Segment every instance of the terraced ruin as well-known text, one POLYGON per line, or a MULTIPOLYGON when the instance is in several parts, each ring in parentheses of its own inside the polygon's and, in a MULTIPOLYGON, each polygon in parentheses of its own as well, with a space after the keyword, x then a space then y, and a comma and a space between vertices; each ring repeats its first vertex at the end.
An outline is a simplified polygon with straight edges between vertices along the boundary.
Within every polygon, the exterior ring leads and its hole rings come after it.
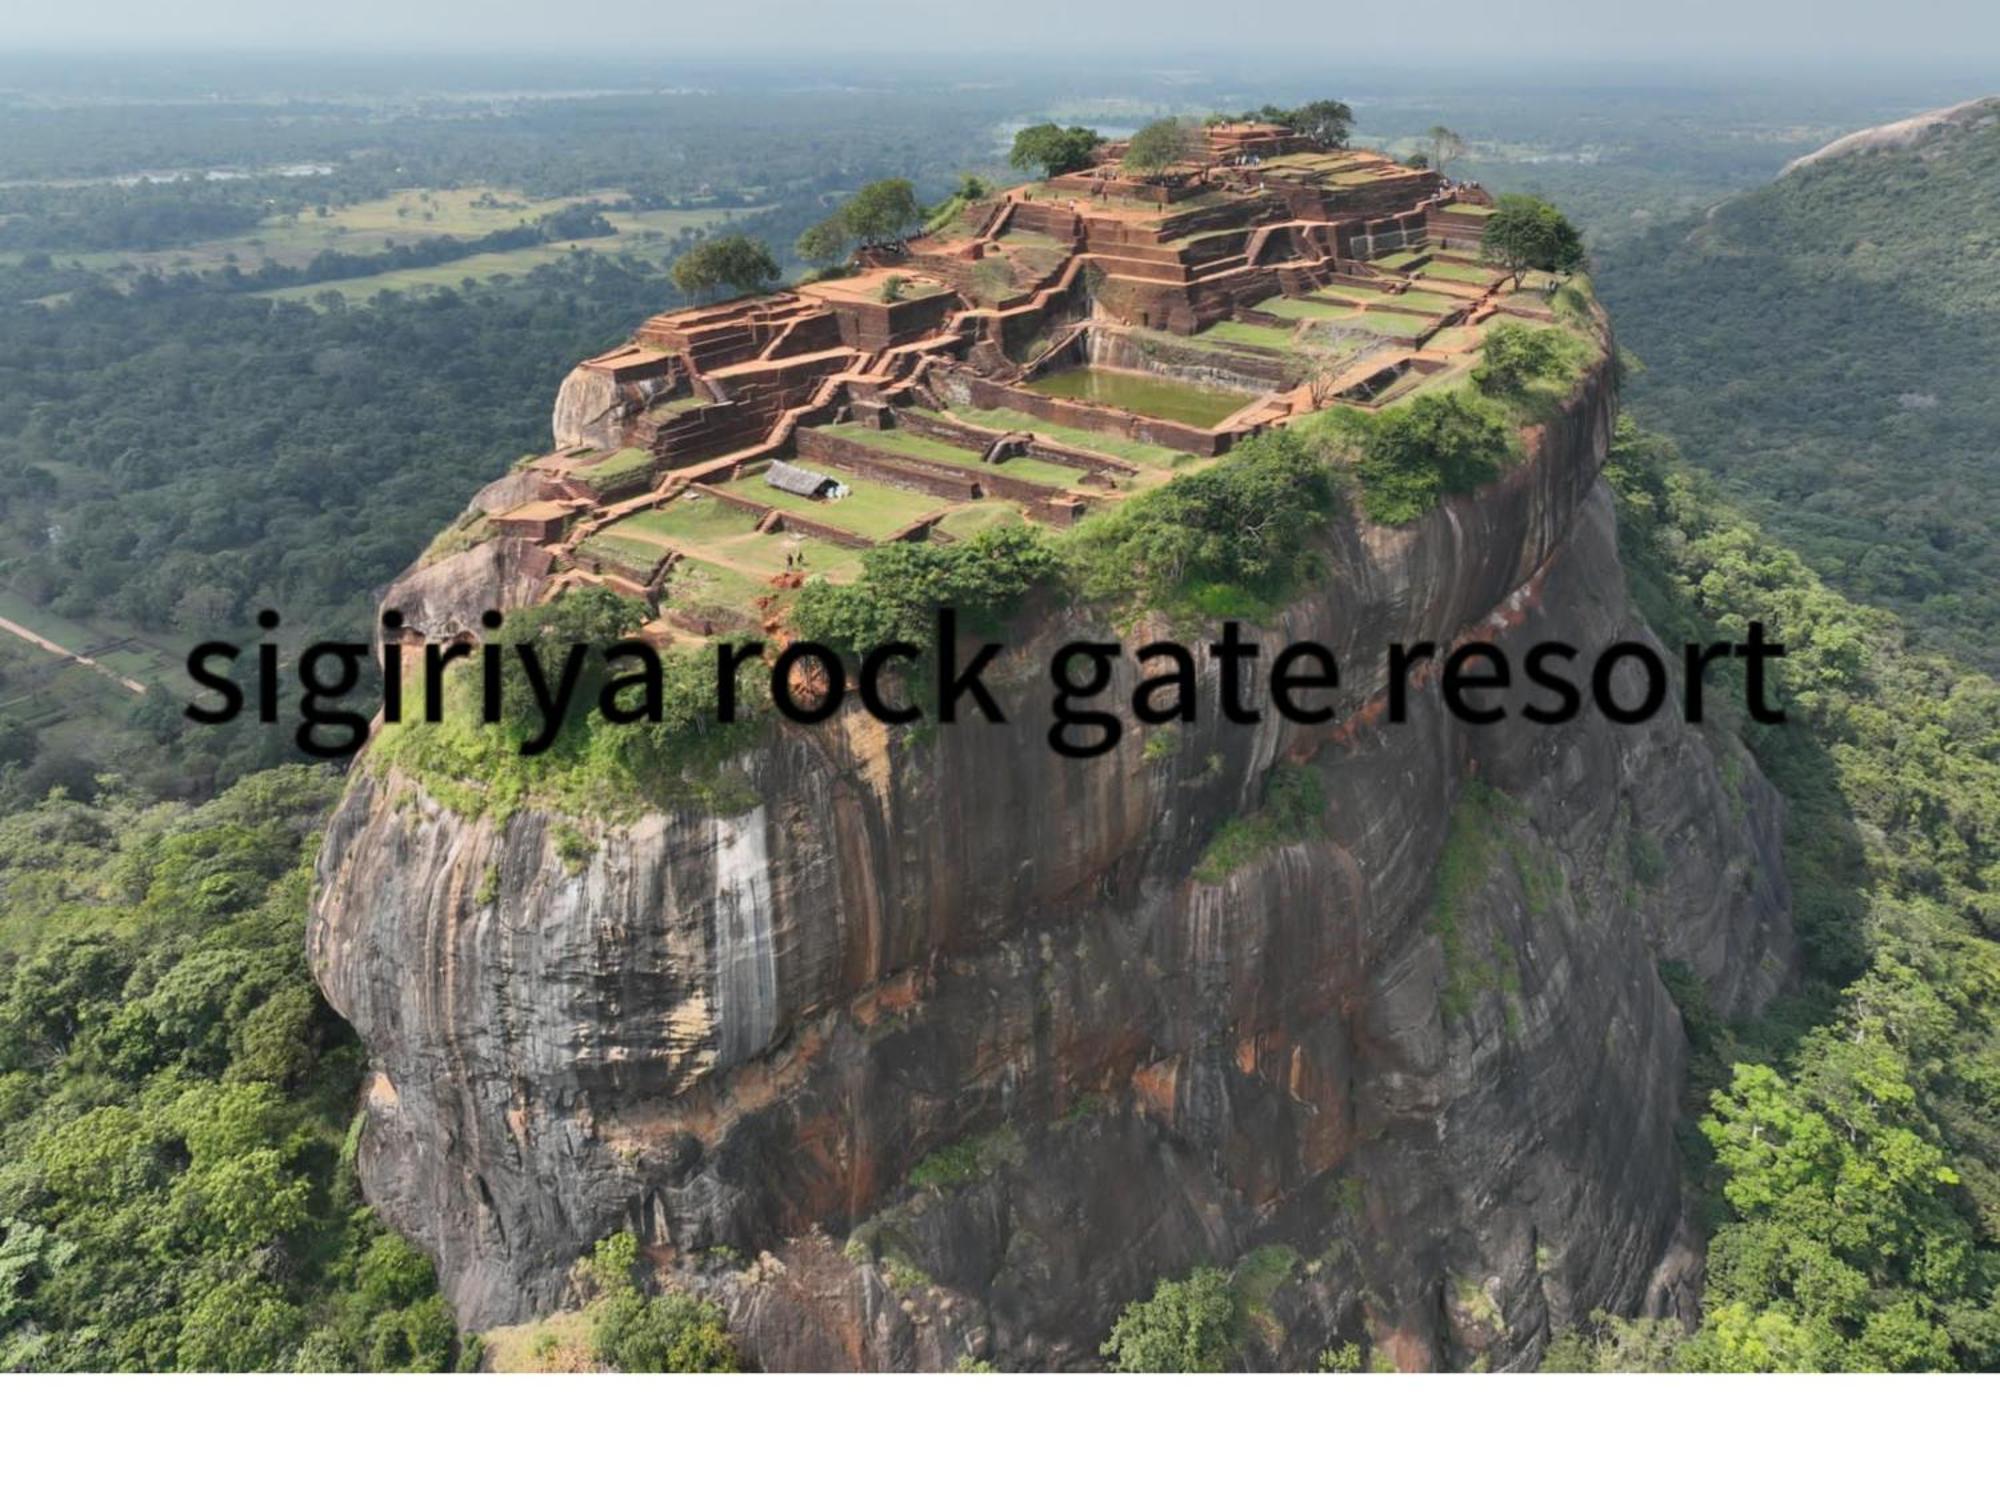
POLYGON ((1008 520, 1057 527, 1224 453, 1246 436, 1329 405, 1382 406, 1468 370, 1493 319, 1550 320, 1537 300, 1502 296, 1503 273, 1478 258, 1489 198, 1480 190, 1363 150, 1322 150, 1278 125, 1232 124, 1205 129, 1206 158, 1142 179, 1121 172, 1122 141, 1101 147, 1089 168, 966 202, 945 225, 893 249, 864 251, 858 271, 783 291, 661 314, 569 375, 556 405, 555 449, 481 494, 482 526, 549 551, 544 597, 574 585, 604 585, 648 602, 657 643, 739 629, 780 629, 790 593, 811 577, 847 580, 867 548, 891 541, 951 542, 1008 520))

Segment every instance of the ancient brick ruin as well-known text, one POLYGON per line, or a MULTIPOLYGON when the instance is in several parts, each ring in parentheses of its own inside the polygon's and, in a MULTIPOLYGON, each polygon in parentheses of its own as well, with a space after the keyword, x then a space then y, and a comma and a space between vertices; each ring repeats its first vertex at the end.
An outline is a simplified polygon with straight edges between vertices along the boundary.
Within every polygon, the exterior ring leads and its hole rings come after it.
POLYGON ((811 576, 852 577, 866 548, 891 540, 953 541, 1017 517, 1056 527, 1222 453, 1247 435, 1331 403, 1374 405, 1399 398, 1475 358, 1483 324, 1494 316, 1548 318, 1533 301, 1507 299, 1477 249, 1491 201, 1480 190, 1363 150, 1323 150, 1277 126, 1235 123, 1206 129, 1206 158, 1145 179, 1121 172, 1122 141, 1102 148, 1091 168, 963 204, 953 220, 893 251, 869 251, 855 274, 649 318, 629 342, 583 363, 566 381, 556 411, 557 448, 493 488, 490 526, 552 553, 548 590, 602 584, 648 601, 661 642, 736 628, 778 628, 788 592, 811 576))

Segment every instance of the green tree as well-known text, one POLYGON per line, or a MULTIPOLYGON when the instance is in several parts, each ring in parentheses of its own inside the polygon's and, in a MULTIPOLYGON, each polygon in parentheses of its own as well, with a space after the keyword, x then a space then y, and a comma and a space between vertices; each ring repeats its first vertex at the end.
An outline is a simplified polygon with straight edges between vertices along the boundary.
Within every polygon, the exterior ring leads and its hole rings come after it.
POLYGON ((840 219, 855 241, 864 247, 899 245, 924 219, 912 185, 907 179, 892 178, 870 182, 859 189, 840 209, 840 219))
POLYGON ((794 248, 799 258, 810 264, 826 269, 845 266, 852 256, 855 240, 842 215, 836 214, 806 229, 799 237, 794 248))
POLYGON ((962 629, 995 629, 1032 588, 1056 575, 1057 557, 1040 530, 1024 524, 993 527, 953 547, 906 542, 879 546, 863 554, 861 579, 843 586, 816 579, 802 590, 791 617, 799 636, 860 656, 887 641, 904 640, 921 646, 931 637, 936 610, 949 606, 958 611, 962 629))
POLYGON ((1079 526, 1068 547, 1088 591, 1101 596, 1132 593, 1157 606, 1177 600, 1199 603, 1205 588, 1218 606, 1203 612, 1228 612, 1242 592, 1272 602, 1303 577, 1312 564, 1309 542, 1332 508, 1333 488, 1327 467, 1299 436, 1281 429, 1254 437, 1214 466, 1179 477, 1079 526))
POLYGON ((1488 221, 1482 237, 1482 256, 1512 274, 1517 289, 1531 268, 1566 275, 1580 269, 1586 261, 1581 239, 1574 227, 1550 204, 1530 195, 1503 194, 1488 221))
POLYGON ((1121 167, 1126 173, 1144 178, 1158 178, 1177 166, 1205 162, 1205 142, 1199 127, 1176 117, 1167 117, 1153 121, 1139 129, 1131 138, 1121 161, 1121 167))
POLYGON ((1568 341, 1565 334, 1556 328, 1531 328, 1514 321, 1495 319, 1488 324, 1480 346, 1480 362, 1473 372, 1473 380, 1483 391, 1497 395, 1515 395, 1525 390, 1533 381, 1559 376, 1569 370, 1568 341))
POLYGON ((350 1120, 361 1073, 358 1046, 313 988, 300 937, 310 885, 309 848, 337 791, 338 777, 296 768, 249 777, 204 807, 149 807, 108 797, 97 805, 44 805, 0 820, 0 990, 0 1368, 34 1370, 443 1369, 457 1357, 457 1333, 423 1256, 382 1228, 356 1198, 350 1120))
POLYGON ((1287 122, 1297 133, 1305 136, 1322 150, 1340 149, 1347 145, 1354 117, 1351 107, 1337 99, 1322 99, 1307 103, 1290 112, 1287 122))
POLYGON ((745 234, 731 234, 703 241, 676 260, 670 274, 676 288, 690 296, 700 296, 726 286, 741 294, 762 290, 777 281, 781 269, 762 242, 745 234))
POLYGON ((1426 132, 1428 163, 1442 174, 1447 173, 1452 162, 1462 157, 1466 149, 1466 142, 1457 132, 1439 123, 1426 132))
POLYGON ((615 1291, 597 1308, 592 1340, 593 1354, 608 1365, 626 1373, 728 1373, 740 1370, 739 1354, 718 1305, 676 1293, 647 1298, 634 1288, 615 1291))
POLYGON ((1138 1373, 1218 1372, 1226 1370, 1234 1348, 1235 1307, 1227 1275, 1215 1268, 1200 1268, 1181 1281, 1159 1280, 1150 1299, 1129 1303, 1099 1350, 1115 1371, 1138 1373))
POLYGON ((1993 1369, 2000 1360, 2000 1146, 1989 1120, 1992 1005, 2000 959, 1981 860, 1967 849, 1994 846, 2000 821, 2000 722, 1990 685, 1907 647, 1895 617, 1852 604, 1768 538, 1704 476, 1680 464, 1668 444, 1621 422, 1605 476, 1620 493, 1621 548, 1649 621, 1658 632, 1694 639, 1759 618, 1788 648, 1776 670, 1791 721, 1745 734, 1786 801, 1786 860, 1805 971, 1804 1001, 1752 1025, 1702 1024, 1700 1067, 1727 1080, 1712 1092, 1701 1132, 1714 1156, 1708 1180, 1721 1222, 1710 1237, 1703 1323, 1680 1362, 1691 1370, 1840 1370, 1993 1369))
POLYGON ((1457 391, 1421 396, 1376 414, 1363 430, 1357 474, 1361 478, 1363 511, 1378 524, 1401 524, 1420 517, 1448 495, 1466 493, 1498 476, 1513 446, 1513 428, 1490 403, 1457 391))
POLYGON ((601 1241, 576 1267, 590 1297, 592 1355, 603 1364, 627 1373, 670 1373, 736 1372, 739 1368, 739 1356, 720 1307, 682 1294, 651 1295, 642 1288, 637 1238, 625 1230, 601 1241))
MULTIPOLYGON (((634 635, 647 616, 644 605, 604 587, 571 588, 550 602, 509 613, 491 638, 502 647, 501 715, 503 724, 516 743, 532 741, 547 730, 517 647, 530 646, 548 683, 561 675, 567 654, 579 645, 583 649, 576 686, 568 702, 569 713, 558 731, 573 738, 588 734, 597 723, 596 712, 601 690, 612 672, 603 659, 605 650, 634 635)), ((455 688, 461 695, 453 710, 470 720, 476 713, 472 700, 478 688, 470 672, 458 675, 455 688)))
POLYGON ((1020 171, 1039 171, 1046 178, 1081 170, 1090 165, 1094 149, 1103 143, 1098 132, 1082 127, 1065 127, 1045 122, 1026 127, 1016 133, 1009 157, 1010 164, 1020 171))

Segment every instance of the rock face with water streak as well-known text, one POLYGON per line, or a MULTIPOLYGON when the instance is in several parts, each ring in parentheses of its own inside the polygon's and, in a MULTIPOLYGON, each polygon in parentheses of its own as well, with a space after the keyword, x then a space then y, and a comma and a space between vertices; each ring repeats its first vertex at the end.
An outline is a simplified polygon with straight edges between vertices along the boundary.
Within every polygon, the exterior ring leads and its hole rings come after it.
POLYGON ((581 823, 531 809, 501 821, 456 813, 400 775, 361 765, 326 838, 311 944, 321 981, 375 1058, 360 1164, 370 1200, 437 1256, 444 1287, 469 1328, 521 1320, 560 1306, 573 1259, 610 1231, 633 1228, 665 1272, 722 1301, 752 1361, 769 1368, 942 1368, 969 1354, 1017 1367, 1086 1367, 1122 1304, 1201 1264, 1249 1265, 1248 1366, 1305 1367, 1335 1341, 1364 1341, 1405 1368, 1531 1365, 1551 1332, 1591 1311, 1673 1310, 1700 1263, 1684 1225, 1675 1135, 1683 1026, 1660 971, 1725 1015, 1755 1008, 1783 980, 1791 955, 1775 798, 1732 739, 1679 722, 1465 725, 1422 686, 1401 725, 1381 712, 1389 642, 1491 637, 1515 655, 1546 638, 1585 650, 1644 634, 1626 603, 1600 467, 1613 399, 1600 372, 1506 480, 1393 531, 1346 518, 1332 529, 1327 580, 1257 638, 1323 640, 1343 665, 1334 722, 1230 726, 1206 677, 1200 722, 1168 735, 1131 724, 1115 752, 1086 761, 1051 754, 1043 664, 1057 641, 1108 633, 1106 621, 1047 602, 1029 610, 1009 642, 1008 721, 905 736, 857 715, 772 733, 740 762, 757 804, 735 815, 656 810, 581 823), (1230 819, 1250 816, 1280 763, 1317 776, 1326 808, 1307 836, 1261 844, 1226 872, 1203 856, 1230 819))

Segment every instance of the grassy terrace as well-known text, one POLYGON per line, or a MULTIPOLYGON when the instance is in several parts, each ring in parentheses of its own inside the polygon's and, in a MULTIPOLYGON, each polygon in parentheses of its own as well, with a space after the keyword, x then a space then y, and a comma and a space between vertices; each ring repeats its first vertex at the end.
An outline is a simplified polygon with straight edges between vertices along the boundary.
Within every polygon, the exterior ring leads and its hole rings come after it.
POLYGON ((1398 301, 1406 305, 1411 298, 1393 299, 1361 308, 1314 300, 1279 297, 1258 304, 1256 309, 1273 315, 1317 322, 1320 332, 1370 334, 1386 336, 1414 336, 1435 320, 1435 313, 1406 313, 1387 309, 1398 301))
POLYGON ((1442 293, 1417 290, 1411 290, 1398 295, 1362 291, 1359 296, 1373 309, 1426 314, 1440 314, 1454 310, 1466 304, 1462 299, 1442 293))
POLYGON ((785 493, 765 483, 761 474, 755 474, 718 486, 724 491, 783 512, 841 528, 870 541, 882 541, 924 516, 946 506, 943 500, 909 490, 860 479, 834 468, 817 468, 849 487, 850 493, 837 500, 814 500, 785 493))
POLYGON ((1388 336, 1416 336, 1435 319, 1426 316, 1410 315, 1369 309, 1358 311, 1344 317, 1336 316, 1329 324, 1336 329, 1351 330, 1388 336))
POLYGON ((1352 309, 1333 305, 1326 302, 1286 296, 1277 296, 1256 304, 1254 310, 1270 315, 1295 319, 1325 319, 1350 313, 1352 309))
POLYGON ((1072 488, 1083 475, 1080 470, 1030 458, 1012 459, 1001 465, 983 464, 978 453, 918 433, 897 428, 884 429, 845 425, 827 428, 829 433, 887 453, 953 466, 976 474, 983 469, 1004 473, 1008 476, 1061 489, 1072 488))
POLYGON ((681 543, 708 546, 754 533, 757 520, 749 514, 706 495, 684 495, 661 507, 632 515, 609 529, 605 534, 627 533, 652 539, 663 546, 681 543))
POLYGON ((955 540, 965 540, 1001 524, 1025 522, 1026 518, 1017 507, 1004 501, 980 501, 973 503, 953 506, 943 521, 943 527, 955 540))
POLYGON ((710 403, 704 396, 697 394, 687 394, 648 407, 645 413, 662 423, 710 403))
POLYGON ((1294 329, 1256 325, 1228 319, 1193 335, 1197 341, 1219 342, 1268 350, 1287 351, 1293 346, 1294 329))
POLYGON ((1100 453, 1149 469, 1166 470, 1195 461, 1191 456, 1171 449, 1114 435, 1086 431, 1027 413, 1006 409, 985 410, 966 405, 950 407, 949 414, 957 420, 998 432, 1021 431, 1032 432, 1077 449, 1100 453))
POLYGON ((1430 293, 1412 292, 1399 296, 1375 295, 1349 287, 1328 292, 1328 296, 1355 294, 1361 306, 1310 297, 1274 297, 1256 305, 1256 310, 1282 317, 1348 323, 1387 318, 1371 330, 1386 332, 1414 332, 1443 314, 1465 304, 1454 299, 1430 293))
POLYGON ((641 448, 623 448, 591 467, 577 470, 574 477, 600 492, 627 485, 649 473, 653 460, 651 453, 641 448))
POLYGON ((662 598, 662 607, 685 609, 698 612, 705 607, 717 607, 747 614, 755 613, 757 600, 773 591, 766 575, 759 575, 695 558, 683 558, 669 575, 662 598))
POLYGON ((1255 397, 1234 390, 1218 390, 1179 381, 1090 366, 1070 368, 1030 381, 1029 388, 1046 395, 1113 407, 1144 417, 1175 421, 1202 428, 1213 427, 1251 402, 1255 397))
POLYGON ((1419 274, 1427 279, 1457 282, 1483 286, 1490 283, 1497 275, 1496 271, 1488 267, 1463 265, 1440 261, 1433 261, 1421 269, 1419 274))
POLYGON ((1067 251, 1072 247, 1067 243, 1041 231, 1010 227, 999 236, 997 242, 1008 249, 1067 251))
POLYGON ((754 612, 756 600, 772 592, 771 578, 787 570, 789 556, 800 555, 807 573, 846 582, 859 574, 859 553, 833 543, 793 533, 758 533, 755 516, 708 496, 689 493, 657 509, 633 515, 588 540, 581 549, 584 555, 631 562, 648 567, 669 549, 686 552, 667 578, 666 606, 696 610, 712 606, 742 613, 754 612))
POLYGON ((1464 351, 1473 347, 1481 340, 1478 329, 1457 325, 1442 330, 1426 344, 1426 352, 1437 353, 1448 353, 1464 351))
POLYGON ((1317 358, 1332 356, 1357 355, 1383 346, 1380 337, 1350 323, 1312 323, 1300 335, 1299 351, 1317 358))
POLYGON ((622 534, 615 527, 587 538, 578 548, 578 554, 586 558, 603 562, 620 562, 647 572, 666 552, 665 544, 636 535, 622 534))

